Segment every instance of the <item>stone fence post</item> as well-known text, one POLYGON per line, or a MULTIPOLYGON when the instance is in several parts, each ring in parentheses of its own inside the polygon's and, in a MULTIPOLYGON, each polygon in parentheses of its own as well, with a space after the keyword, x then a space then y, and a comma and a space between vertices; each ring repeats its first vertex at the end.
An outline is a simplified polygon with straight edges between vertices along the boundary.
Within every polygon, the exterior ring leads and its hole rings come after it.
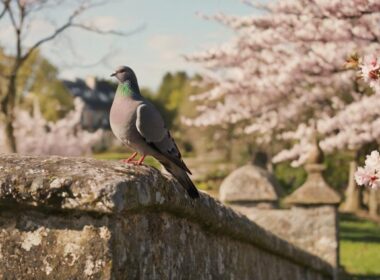
POLYGON ((323 164, 324 155, 318 143, 315 139, 315 144, 310 153, 305 166, 308 176, 304 184, 291 194, 285 198, 285 203, 291 205, 293 212, 298 212, 302 215, 310 218, 311 223, 309 228, 305 227, 303 231, 303 237, 296 242, 301 248, 305 248, 326 260, 335 267, 335 274, 338 274, 339 258, 339 227, 338 206, 341 200, 340 195, 327 184, 323 177, 322 172, 326 168, 323 164))

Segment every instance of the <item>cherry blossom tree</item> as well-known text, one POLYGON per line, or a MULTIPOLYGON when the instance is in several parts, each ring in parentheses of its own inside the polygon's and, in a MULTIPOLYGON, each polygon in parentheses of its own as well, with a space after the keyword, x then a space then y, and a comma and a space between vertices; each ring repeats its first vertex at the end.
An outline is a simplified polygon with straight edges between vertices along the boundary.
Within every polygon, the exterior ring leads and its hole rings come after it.
MULTIPOLYGON (((375 112, 376 108, 372 108, 371 106, 379 105, 380 87, 380 67, 379 60, 380 58, 375 55, 365 56, 364 58, 359 66, 360 70, 360 75, 367 84, 375 91, 376 95, 372 96, 366 100, 365 108, 371 112, 375 112), (370 100, 371 97, 374 100, 370 100)), ((376 189, 380 187, 380 155, 378 151, 372 151, 372 153, 366 158, 364 167, 359 167, 355 174, 355 178, 358 185, 363 185, 372 188, 376 189)), ((373 131, 378 132, 378 128, 380 121, 378 118, 366 125, 374 126, 373 131)), ((376 136, 379 137, 380 136, 377 132, 376 136)))
MULTIPOLYGON (((18 152, 22 154, 41 155, 51 155, 74 156, 88 155, 92 153, 91 147, 102 137, 103 130, 99 130, 94 133, 91 133, 82 129, 80 123, 82 111, 84 104, 79 98, 74 99, 75 109, 69 112, 64 118, 54 122, 49 122, 44 119, 39 109, 38 103, 35 99, 33 114, 18 108, 15 112, 15 123, 14 121, 16 143, 18 147, 18 152)), ((0 133, 0 138, 4 136, 0 133)))
MULTIPOLYGON (((263 10, 261 15, 237 17, 220 14, 204 18, 215 20, 233 29, 237 35, 230 41, 223 45, 186 57, 189 61, 199 63, 205 68, 204 83, 212 85, 211 90, 192 98, 199 103, 199 114, 196 118, 183 120, 189 125, 204 126, 217 125, 228 122, 242 124, 245 133, 254 134, 256 140, 273 141, 273 134, 281 141, 295 143, 291 149, 281 151, 273 160, 278 161, 296 159, 294 164, 301 164, 308 150, 307 136, 315 125, 320 135, 322 149, 327 150, 355 148, 365 143, 376 139, 378 130, 374 122, 377 118, 376 107, 378 96, 373 94, 362 82, 356 79, 357 72, 345 68, 347 55, 354 52, 361 54, 378 53, 380 49, 380 2, 373 0, 328 1, 322 0, 285 0, 266 5, 252 5, 263 10)), ((372 74, 371 69, 363 67, 362 70, 372 74)))
MULTIPOLYGON (((370 215, 375 217, 379 214, 379 204, 377 192, 380 185, 380 156, 377 150, 371 152, 366 158, 364 167, 359 167, 355 173, 355 180, 358 185, 367 187, 368 199, 368 209, 370 215)), ((351 61, 353 67, 359 67, 361 77, 374 91, 377 95, 372 96, 375 100, 367 104, 368 107, 372 113, 373 121, 366 124, 373 127, 372 131, 378 132, 378 128, 375 126, 379 124, 378 117, 376 114, 376 109, 371 107, 371 106, 375 105, 380 95, 380 69, 378 61, 379 57, 376 55, 371 55, 363 58, 360 64, 357 58, 351 61)), ((350 202, 357 204, 353 198, 358 198, 359 191, 352 188, 350 192, 353 195, 350 202)), ((368 108, 360 108, 365 110, 368 108)), ((377 135, 379 134, 375 133, 373 134, 377 135)), ((350 188, 346 191, 348 192, 350 188)))

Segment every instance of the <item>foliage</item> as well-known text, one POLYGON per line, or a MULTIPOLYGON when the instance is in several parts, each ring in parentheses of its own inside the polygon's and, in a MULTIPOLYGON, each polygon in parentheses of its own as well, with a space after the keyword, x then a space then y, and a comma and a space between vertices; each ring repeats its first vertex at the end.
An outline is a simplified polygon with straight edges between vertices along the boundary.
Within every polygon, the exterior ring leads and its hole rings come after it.
POLYGON ((18 98, 20 105, 24 108, 31 110, 32 108, 32 100, 37 99, 40 105, 42 116, 49 121, 56 121, 64 117, 68 112, 74 108, 73 97, 64 86, 58 77, 58 69, 49 62, 48 60, 41 56, 39 51, 34 51, 23 65, 20 70, 17 86, 18 98))
POLYGON ((323 173, 325 179, 328 184, 335 189, 341 192, 346 188, 348 184, 349 172, 349 163, 353 160, 352 156, 350 152, 342 151, 337 151, 336 153, 325 156, 325 163, 326 169, 323 173))
POLYGON ((184 72, 177 72, 173 73, 166 73, 163 78, 157 92, 152 92, 151 90, 144 88, 141 89, 142 95, 154 104, 162 114, 166 124, 171 131, 173 136, 183 152, 187 154, 192 153, 194 149, 193 145, 201 142, 199 138, 202 138, 202 134, 198 130, 194 135, 194 131, 181 124, 181 117, 186 116, 193 115, 194 111, 191 104, 188 101, 190 95, 200 91, 199 87, 193 85, 194 80, 199 80, 199 76, 190 77, 184 72))
POLYGON ((305 170, 301 167, 299 167, 295 168, 291 167, 289 163, 283 162, 285 163, 280 163, 275 165, 274 172, 274 174, 276 178, 284 190, 286 194, 289 194, 304 183, 306 179, 307 174, 305 170))
POLYGON ((188 106, 188 100, 190 95, 198 92, 200 90, 191 83, 199 77, 195 77, 191 78, 184 72, 180 72, 173 73, 166 73, 164 76, 160 86, 155 96, 155 100, 160 104, 160 107, 165 108, 164 118, 169 128, 174 127, 178 128, 180 121, 180 116, 189 114, 192 110, 188 106))

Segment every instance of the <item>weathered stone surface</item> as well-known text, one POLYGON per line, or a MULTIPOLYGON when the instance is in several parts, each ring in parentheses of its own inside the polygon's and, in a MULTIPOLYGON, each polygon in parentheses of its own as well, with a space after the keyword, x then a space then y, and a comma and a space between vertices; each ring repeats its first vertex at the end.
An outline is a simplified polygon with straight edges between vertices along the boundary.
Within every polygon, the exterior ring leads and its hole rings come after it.
POLYGON ((280 186, 275 181, 273 176, 269 172, 264 169, 254 165, 245 165, 235 170, 225 178, 220 187, 220 199, 224 202, 236 203, 241 202, 277 202, 279 198, 279 194, 281 193, 280 186))
POLYGON ((164 177, 155 169, 143 166, 137 167, 118 163, 79 158, 45 157, 30 157, 14 155, 0 155, 0 274, 3 279, 296 279, 332 279, 333 268, 328 263, 295 247, 265 230, 206 195, 197 200, 191 200, 180 186, 164 177))
POLYGON ((233 206, 233 209, 245 215, 250 219, 271 232, 307 251, 320 257, 336 267, 338 266, 339 242, 338 238, 337 217, 337 211, 336 207, 330 205, 315 207, 292 207, 291 209, 271 210, 264 210, 241 206, 233 206))
POLYGON ((130 279, 266 279, 330 279, 327 275, 323 275, 300 265, 289 259, 279 257, 259 247, 231 238, 227 235, 205 231, 199 224, 190 223, 184 219, 176 219, 168 214, 148 213, 150 214, 138 214, 124 221, 121 233, 127 230, 130 234, 119 248, 123 248, 126 256, 125 260, 117 265, 122 275, 131 275, 130 279), (141 236, 141 232, 153 232, 145 236, 141 236), (139 253, 128 256, 128 252, 137 252, 139 253), (137 265, 139 269, 135 269, 137 265))
POLYGON ((0 217, 0 279, 111 279, 112 263, 112 254, 110 246, 111 234, 109 224, 109 219, 105 216, 99 219, 84 215, 79 216, 55 215, 33 211, 21 212, 14 209, 7 209, 1 208, 0 217))

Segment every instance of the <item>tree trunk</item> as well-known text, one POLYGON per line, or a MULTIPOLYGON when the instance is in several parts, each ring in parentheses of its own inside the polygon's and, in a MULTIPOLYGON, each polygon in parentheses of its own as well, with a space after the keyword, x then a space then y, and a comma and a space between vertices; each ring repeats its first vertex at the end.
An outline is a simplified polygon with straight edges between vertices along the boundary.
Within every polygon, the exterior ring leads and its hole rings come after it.
POLYGON ((16 146, 16 140, 14 134, 13 121, 13 117, 10 117, 6 116, 5 121, 4 129, 5 141, 5 152, 13 153, 17 151, 16 146))
POLYGON ((14 116, 14 112, 16 93, 16 84, 17 80, 16 77, 16 73, 9 78, 9 82, 7 90, 6 95, 1 102, 1 111, 4 117, 4 134, 5 138, 4 141, 5 147, 5 151, 10 153, 17 152, 16 141, 14 134, 14 129, 13 125, 15 117, 14 116))
POLYGON ((345 200, 343 204, 341 205, 340 209, 345 212, 354 212, 358 211, 361 207, 361 194, 357 185, 356 184, 354 176, 355 172, 357 168, 357 164, 354 160, 350 162, 349 181, 348 186, 345 193, 345 200))
POLYGON ((227 145, 223 147, 225 147, 224 161, 231 162, 233 159, 233 149, 234 131, 234 125, 232 124, 227 124, 226 133, 226 139, 227 145))
POLYGON ((369 211, 370 216, 375 217, 377 217, 379 213, 379 203, 378 194, 379 190, 375 189, 370 189, 369 192, 369 201, 368 205, 369 211))

